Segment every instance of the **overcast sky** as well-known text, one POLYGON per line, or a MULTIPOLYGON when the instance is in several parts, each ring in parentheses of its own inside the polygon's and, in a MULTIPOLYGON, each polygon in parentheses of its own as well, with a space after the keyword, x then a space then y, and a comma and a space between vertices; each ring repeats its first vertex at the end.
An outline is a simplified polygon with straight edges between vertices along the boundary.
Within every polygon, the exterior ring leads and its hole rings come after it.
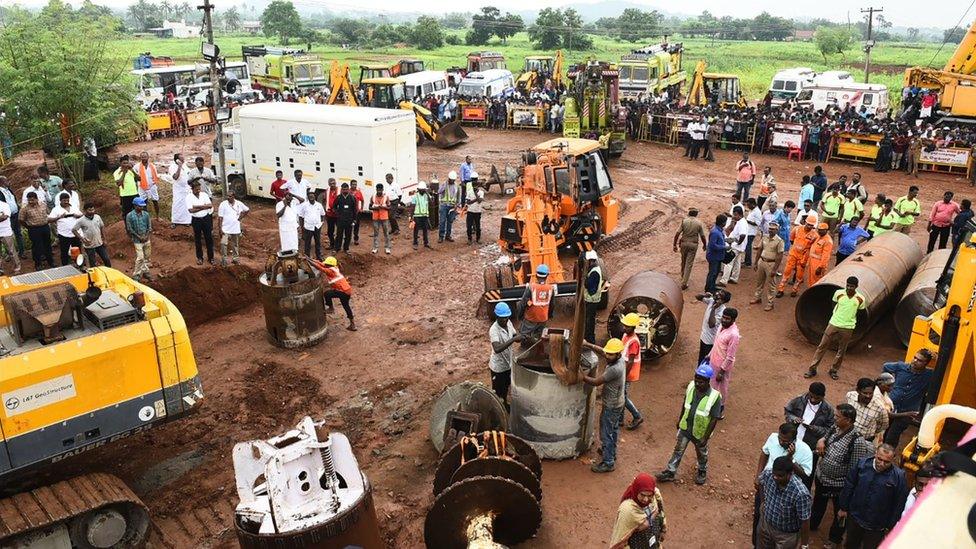
MULTIPOLYGON (((844 0, 818 0, 814 2, 795 2, 780 0, 699 0, 693 3, 678 3, 655 0, 631 0, 652 9, 658 9, 673 13, 697 14, 706 9, 718 16, 751 17, 765 10, 777 16, 809 18, 822 17, 836 21, 854 20, 860 17, 859 10, 873 4, 867 0, 860 2, 844 0)), ((426 0, 422 3, 399 0, 368 0, 364 2, 353 0, 292 0, 301 11, 311 10, 319 7, 333 11, 350 9, 384 11, 422 11, 437 14, 453 11, 473 10, 482 5, 493 5, 503 10, 535 10, 545 7, 559 7, 573 2, 550 0, 480 0, 471 4, 450 0, 426 0)), ((884 18, 899 26, 933 27, 946 28, 956 25, 969 3, 964 0, 954 0, 928 5, 912 0, 874 0, 873 7, 884 8, 884 18)), ((235 5, 248 4, 265 5, 268 0, 212 0, 218 9, 235 5)), ((18 3, 30 6, 44 5, 48 0, 0 0, 0 4, 18 3)), ((100 4, 123 8, 136 0, 94 0, 100 4)), ((975 8, 965 18, 966 24, 976 17, 975 8)), ((71 4, 80 5, 83 0, 68 0, 71 4)), ((189 2, 195 5, 198 1, 189 2)))

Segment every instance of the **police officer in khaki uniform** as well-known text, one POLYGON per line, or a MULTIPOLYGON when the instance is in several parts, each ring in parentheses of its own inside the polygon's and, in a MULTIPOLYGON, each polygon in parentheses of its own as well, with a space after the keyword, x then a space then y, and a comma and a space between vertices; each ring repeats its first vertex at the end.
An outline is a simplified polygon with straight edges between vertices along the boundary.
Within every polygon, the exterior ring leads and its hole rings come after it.
POLYGON ((673 237, 673 252, 680 252, 681 256, 682 289, 687 289, 693 265, 699 245, 700 244, 703 250, 707 248, 706 234, 704 225, 698 217, 699 210, 695 207, 691 207, 673 237))
POLYGON ((779 226, 777 222, 773 221, 768 224, 768 233, 762 237, 761 241, 756 241, 753 248, 759 260, 752 266, 758 273, 755 295, 751 303, 756 304, 762 302, 763 292, 766 296, 765 312, 773 309, 773 299, 776 288, 775 283, 775 278, 779 270, 785 250, 785 243, 778 234, 779 226))

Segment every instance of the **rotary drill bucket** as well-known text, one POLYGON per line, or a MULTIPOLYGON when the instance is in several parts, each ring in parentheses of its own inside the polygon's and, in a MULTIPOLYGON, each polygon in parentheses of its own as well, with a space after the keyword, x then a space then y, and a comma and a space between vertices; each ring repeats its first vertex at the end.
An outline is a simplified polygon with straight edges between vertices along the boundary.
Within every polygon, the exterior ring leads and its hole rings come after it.
POLYGON ((460 124, 460 122, 455 121, 443 125, 437 132, 434 143, 438 148, 450 148, 467 141, 468 136, 460 124))

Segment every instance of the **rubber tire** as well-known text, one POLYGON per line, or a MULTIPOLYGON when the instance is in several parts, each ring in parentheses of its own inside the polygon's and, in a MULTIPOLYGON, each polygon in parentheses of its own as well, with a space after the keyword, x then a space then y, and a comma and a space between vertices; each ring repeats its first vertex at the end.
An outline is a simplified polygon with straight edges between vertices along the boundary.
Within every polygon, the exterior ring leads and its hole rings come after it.
POLYGON ((417 128, 415 134, 416 132, 416 146, 419 147, 423 144, 424 140, 424 136, 422 132, 419 128, 417 128))

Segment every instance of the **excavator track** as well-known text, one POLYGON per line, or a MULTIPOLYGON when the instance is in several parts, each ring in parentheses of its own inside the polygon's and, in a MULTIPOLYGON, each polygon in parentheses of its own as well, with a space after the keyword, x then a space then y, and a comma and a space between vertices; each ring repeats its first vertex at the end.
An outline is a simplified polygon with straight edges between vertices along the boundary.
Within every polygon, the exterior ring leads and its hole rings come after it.
POLYGON ((29 539, 62 528, 63 534, 70 535, 73 547, 100 547, 114 545, 129 547, 142 547, 145 543, 150 521, 148 511, 142 501, 117 476, 101 473, 92 473, 0 499, 0 546, 7 547, 19 542, 30 548, 29 539))

